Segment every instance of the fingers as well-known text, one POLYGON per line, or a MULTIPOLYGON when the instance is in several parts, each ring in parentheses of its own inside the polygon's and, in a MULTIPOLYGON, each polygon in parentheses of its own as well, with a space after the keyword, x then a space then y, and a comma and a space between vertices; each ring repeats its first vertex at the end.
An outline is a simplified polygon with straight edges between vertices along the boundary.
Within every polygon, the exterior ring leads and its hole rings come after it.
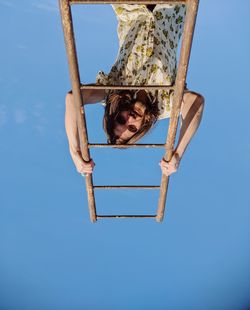
POLYGON ((168 162, 167 163, 165 159, 162 159, 160 163, 159 164, 161 168, 163 174, 167 176, 168 176, 177 171, 178 167, 178 165, 177 164, 172 162, 173 161, 168 162))
POLYGON ((91 174, 93 173, 93 169, 95 165, 95 164, 92 159, 88 162, 86 162, 82 160, 81 161, 77 167, 76 167, 78 172, 81 174, 91 174))
POLYGON ((72 158, 74 162, 77 172, 81 174, 91 174, 93 171, 93 167, 94 169, 95 164, 91 158, 90 161, 84 161, 81 155, 81 152, 79 151, 72 153, 72 158))
POLYGON ((90 164, 93 169, 95 165, 95 164, 92 159, 91 159, 89 163, 90 164))

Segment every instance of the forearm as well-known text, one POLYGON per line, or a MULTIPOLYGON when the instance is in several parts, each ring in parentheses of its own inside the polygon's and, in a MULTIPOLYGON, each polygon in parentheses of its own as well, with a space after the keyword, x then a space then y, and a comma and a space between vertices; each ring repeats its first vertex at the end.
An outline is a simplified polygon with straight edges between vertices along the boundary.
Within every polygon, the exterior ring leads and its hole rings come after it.
POLYGON ((79 143, 79 139, 77 125, 77 121, 74 104, 73 99, 73 95, 67 93, 66 100, 65 123, 65 127, 69 145, 70 151, 71 152, 76 152, 80 150, 79 143))
MULTIPOLYGON (((70 151, 75 153, 75 152, 80 150, 79 135, 78 136, 77 123, 77 118, 74 106, 72 90, 66 96, 66 102, 65 123, 65 127, 70 149, 70 151)), ((82 97, 82 101, 83 105, 96 103, 104 99, 105 97, 105 90, 85 89, 81 91, 82 97)))
POLYGON ((88 174, 93 172, 94 164, 93 160, 91 160, 87 162, 84 161, 81 154, 79 138, 77 124, 77 120, 73 99, 73 95, 69 93, 68 93, 66 97, 66 101, 65 122, 65 127, 68 140, 70 153, 73 161, 75 165, 77 171, 82 174, 88 174))
POLYGON ((174 153, 178 155, 181 159, 186 149, 192 138, 196 132, 200 124, 204 107, 204 100, 202 96, 197 102, 192 105, 182 122, 182 125, 180 130, 180 134, 177 145, 174 151, 174 153))

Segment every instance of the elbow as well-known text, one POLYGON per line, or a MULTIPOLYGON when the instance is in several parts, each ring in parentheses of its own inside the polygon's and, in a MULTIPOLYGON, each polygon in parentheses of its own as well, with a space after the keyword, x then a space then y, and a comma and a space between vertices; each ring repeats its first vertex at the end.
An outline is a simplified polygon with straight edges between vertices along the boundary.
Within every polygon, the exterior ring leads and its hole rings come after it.
POLYGON ((205 99, 200 93, 198 97, 199 99, 200 104, 203 108, 205 104, 205 99))
POLYGON ((205 103, 205 99, 201 94, 197 94, 197 96, 194 103, 197 109, 202 111, 204 108, 205 103))
POLYGON ((204 109, 205 102, 205 98, 201 95, 199 94, 196 101, 197 117, 199 117, 199 122, 201 121, 204 109))
POLYGON ((200 109, 200 113, 202 114, 204 109, 205 103, 205 98, 201 95, 199 95, 200 108, 198 109, 200 109))
POLYGON ((66 95, 65 100, 66 105, 74 103, 73 102, 73 96, 72 92, 68 92, 66 95))

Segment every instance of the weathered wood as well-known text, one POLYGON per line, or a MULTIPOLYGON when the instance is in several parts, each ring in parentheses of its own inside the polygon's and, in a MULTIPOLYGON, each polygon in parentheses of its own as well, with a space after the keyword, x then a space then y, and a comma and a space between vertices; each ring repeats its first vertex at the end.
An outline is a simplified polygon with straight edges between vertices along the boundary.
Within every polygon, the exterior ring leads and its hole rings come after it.
MULTIPOLYGON (((171 111, 170 120, 167 139, 166 144, 166 152, 163 158, 167 161, 170 161, 172 157, 173 153, 174 146, 179 117, 184 90, 186 78, 190 55, 191 49, 194 30, 198 8, 199 0, 187 0, 187 11, 182 41, 180 58, 177 73, 175 84, 175 90, 173 100, 173 106, 171 111)), ((160 222, 163 220, 165 209, 166 200, 169 178, 169 177, 163 174, 161 182, 161 187, 156 220, 160 222)))
POLYGON ((148 185, 150 186, 142 185, 112 185, 114 186, 108 185, 104 185, 106 186, 94 186, 94 189, 103 189, 107 190, 108 189, 148 189, 146 190, 151 189, 160 189, 160 186, 148 185))
POLYGON ((124 144, 126 145, 122 144, 88 144, 88 147, 91 148, 163 148, 167 146, 164 144, 124 144))
POLYGON ((157 216, 155 215, 97 215, 97 219, 111 219, 115 218, 119 219, 130 218, 154 218, 157 216))
POLYGON ((187 0, 145 0, 70 0, 70 4, 167 4, 165 3, 175 4, 186 3, 187 0))
MULTIPOLYGON (((65 42, 70 74, 71 79, 73 96, 74 100, 74 105, 77 117, 77 124, 79 137, 80 141, 80 145, 82 156, 85 161, 90 161, 90 156, 88 146, 88 137, 87 133, 85 117, 84 108, 82 110, 82 99, 80 87, 80 81, 78 63, 74 37, 73 24, 72 20, 71 9, 68 0, 59 0, 61 16, 65 42)), ((92 174, 87 174, 85 178, 88 201, 91 222, 96 222, 96 212, 94 194, 93 187, 92 174)))
POLYGON ((148 90, 160 90, 158 89, 169 90, 174 89, 174 86, 155 85, 137 85, 139 86, 131 85, 105 85, 87 84, 83 85, 82 83, 81 87, 82 91, 84 89, 96 89, 115 90, 141 90, 139 89, 148 90))

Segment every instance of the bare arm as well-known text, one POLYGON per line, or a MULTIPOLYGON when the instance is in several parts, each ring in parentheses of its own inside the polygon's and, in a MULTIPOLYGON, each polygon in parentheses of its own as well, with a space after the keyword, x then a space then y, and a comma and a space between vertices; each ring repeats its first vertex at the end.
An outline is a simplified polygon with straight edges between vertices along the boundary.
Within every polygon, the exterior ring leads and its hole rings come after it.
POLYGON ((182 105, 181 114, 182 121, 179 139, 176 147, 174 152, 177 153, 181 159, 186 149, 192 138, 196 132, 200 124, 202 117, 204 106, 205 98, 199 94, 192 92, 188 92, 184 94, 182 105))
MULTIPOLYGON (((66 96, 65 102, 66 106, 65 117, 65 127, 69 145, 70 154, 78 172, 81 173, 92 173, 94 165, 94 161, 86 162, 84 161, 81 155, 79 138, 77 126, 77 119, 73 99, 73 95, 70 91, 66 96)), ((91 90, 83 90, 82 92, 83 104, 91 104, 96 103, 102 100, 106 96, 105 90, 95 90, 89 89, 91 90)))
POLYGON ((75 109, 74 107, 73 96, 70 92, 66 96, 65 103, 66 107, 65 114, 65 127, 68 140, 69 144, 69 147, 70 151, 77 152, 75 151, 80 151, 79 140, 79 138, 77 128, 77 123, 76 118, 77 120, 75 109))
POLYGON ((201 121, 204 107, 204 98, 200 95, 196 93, 192 92, 188 92, 184 94, 181 111, 182 124, 181 125, 180 133, 177 145, 174 151, 171 159, 168 163, 162 160, 160 164, 164 174, 169 175, 172 173, 177 171, 180 161, 187 147, 198 128, 201 121))

